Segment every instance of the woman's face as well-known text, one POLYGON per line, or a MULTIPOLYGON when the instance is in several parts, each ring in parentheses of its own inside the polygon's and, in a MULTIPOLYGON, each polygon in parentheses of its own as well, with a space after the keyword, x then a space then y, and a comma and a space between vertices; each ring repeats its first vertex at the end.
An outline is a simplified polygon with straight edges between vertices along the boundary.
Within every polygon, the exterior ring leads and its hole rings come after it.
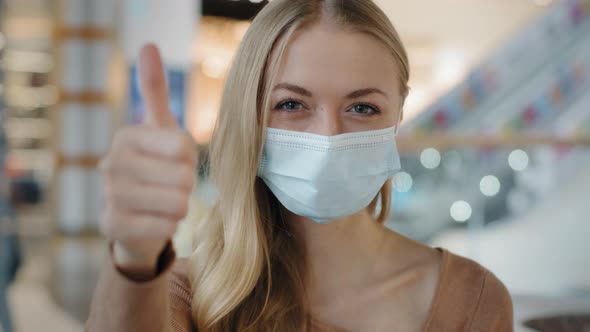
POLYGON ((285 51, 283 62, 280 67, 275 85, 271 93, 271 109, 269 127, 331 136, 344 133, 382 129, 396 125, 402 104, 398 70, 392 56, 382 44, 368 35, 359 33, 354 33, 327 23, 318 23, 295 34, 285 51))

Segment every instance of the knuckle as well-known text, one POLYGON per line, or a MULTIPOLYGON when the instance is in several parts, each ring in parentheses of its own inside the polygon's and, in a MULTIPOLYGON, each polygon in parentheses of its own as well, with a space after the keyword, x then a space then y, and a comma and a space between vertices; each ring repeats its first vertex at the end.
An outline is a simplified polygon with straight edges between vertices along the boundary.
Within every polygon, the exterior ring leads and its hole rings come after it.
POLYGON ((114 138, 113 143, 114 150, 118 151, 126 149, 129 144, 139 135, 141 135, 141 127, 137 126, 130 126, 122 129, 118 131, 114 138))
POLYGON ((189 201, 185 194, 181 193, 177 193, 175 196, 173 201, 174 211, 173 210, 174 215, 177 219, 181 219, 185 217, 187 215, 189 208, 189 201))
POLYGON ((118 187, 118 186, 115 181, 111 181, 111 185, 105 186, 105 198, 106 202, 114 208, 117 208, 122 206, 126 198, 125 191, 118 187))
POLYGON ((195 178, 194 180, 195 177, 191 168, 187 166, 188 167, 183 167, 179 173, 180 173, 180 183, 181 187, 190 190, 194 186, 195 178))
POLYGON ((177 157, 184 159, 189 159, 191 156, 193 148, 192 140, 190 138, 186 133, 178 130, 174 132, 173 138, 175 150, 174 150, 177 157))
POLYGON ((197 150, 196 146, 191 138, 186 133, 184 136, 184 142, 186 152, 186 156, 188 160, 196 160, 197 154, 197 150))
POLYGON ((175 156, 180 157, 184 154, 184 148, 185 142, 184 144, 184 139, 181 133, 177 132, 175 132, 172 136, 171 138, 173 150, 175 156))

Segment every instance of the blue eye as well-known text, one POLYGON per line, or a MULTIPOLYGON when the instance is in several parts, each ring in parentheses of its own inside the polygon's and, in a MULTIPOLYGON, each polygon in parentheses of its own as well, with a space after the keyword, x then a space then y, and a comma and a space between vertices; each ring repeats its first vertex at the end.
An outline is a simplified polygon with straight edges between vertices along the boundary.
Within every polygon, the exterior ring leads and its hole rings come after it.
POLYGON ((292 100, 287 100, 278 104, 275 108, 278 110, 283 110, 289 112, 297 111, 302 109, 304 108, 302 103, 292 100))
POLYGON ((359 114, 369 116, 373 115, 381 113, 380 112, 380 110, 375 106, 368 104, 357 104, 352 107, 350 111, 359 114))

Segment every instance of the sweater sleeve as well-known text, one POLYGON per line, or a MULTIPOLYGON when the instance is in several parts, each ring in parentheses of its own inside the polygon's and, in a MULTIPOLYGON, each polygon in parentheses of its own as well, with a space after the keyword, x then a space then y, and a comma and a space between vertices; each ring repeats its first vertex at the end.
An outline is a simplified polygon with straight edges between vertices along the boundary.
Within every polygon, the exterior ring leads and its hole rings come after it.
POLYGON ((158 265, 158 274, 154 279, 141 282, 131 280, 121 273, 116 267, 113 260, 112 252, 105 261, 93 298, 89 317, 86 323, 85 332, 133 332, 137 331, 146 332, 192 332, 190 284, 187 277, 186 261, 175 259, 175 253, 170 243, 161 255, 158 265))
POLYGON ((485 276, 478 301, 468 331, 475 332, 507 332, 514 331, 513 312, 513 307, 511 297, 508 291, 502 282, 491 272, 487 272, 485 276))

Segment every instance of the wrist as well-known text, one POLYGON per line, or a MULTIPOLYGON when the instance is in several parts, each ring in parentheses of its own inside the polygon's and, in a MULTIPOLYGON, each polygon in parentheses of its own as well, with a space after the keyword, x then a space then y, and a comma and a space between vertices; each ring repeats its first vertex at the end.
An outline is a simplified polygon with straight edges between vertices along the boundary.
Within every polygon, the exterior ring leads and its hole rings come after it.
POLYGON ((145 253, 133 252, 119 242, 113 242, 113 259, 116 266, 122 273, 133 279, 142 279, 154 277, 157 273, 157 266, 159 255, 160 253, 147 254, 145 253))

